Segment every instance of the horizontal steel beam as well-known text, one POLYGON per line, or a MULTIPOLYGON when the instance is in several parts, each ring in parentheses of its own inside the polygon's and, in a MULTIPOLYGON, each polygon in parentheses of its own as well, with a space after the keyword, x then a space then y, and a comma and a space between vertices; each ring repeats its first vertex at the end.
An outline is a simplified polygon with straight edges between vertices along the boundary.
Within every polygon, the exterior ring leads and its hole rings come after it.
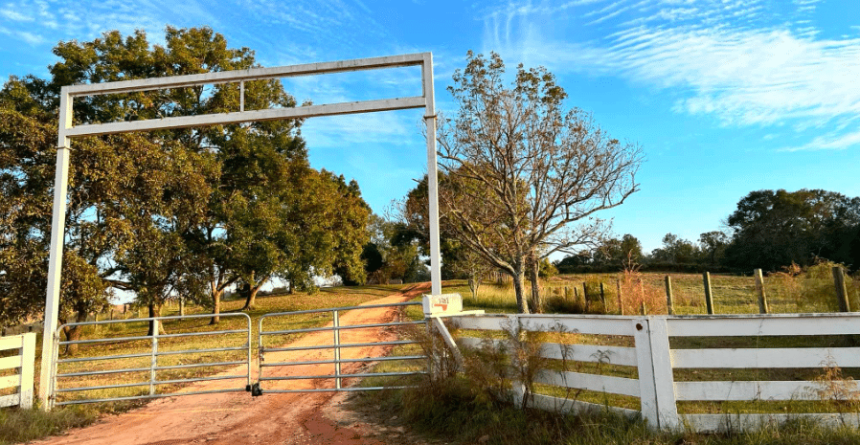
POLYGON ((55 378, 78 377, 83 376, 112 374, 121 373, 149 372, 152 368, 129 368, 125 369, 121 369, 100 371, 91 371, 81 372, 62 374, 56 374, 55 378))
POLYGON ((427 356, 383 356, 381 357, 374 357, 350 359, 330 360, 296 362, 287 362, 265 363, 260 364, 261 367, 299 366, 326 364, 345 363, 368 362, 406 360, 410 360, 427 359, 427 356))
POLYGON ((357 325, 333 326, 318 328, 295 329, 291 330, 275 331, 270 331, 260 332, 259 335, 288 335, 298 333, 303 333, 327 331, 345 330, 371 328, 411 325, 422 324, 427 323, 423 320, 418 321, 382 323, 357 325))
POLYGON ((422 65, 430 53, 411 54, 348 60, 343 61, 325 62, 266 68, 255 68, 244 70, 237 70, 169 77, 141 79, 69 86, 67 90, 70 96, 88 96, 193 86, 208 84, 214 84, 275 78, 357 71, 385 68, 392 68, 422 65))
POLYGON ((424 375, 429 374, 425 371, 414 371, 412 372, 395 372, 373 373, 348 374, 328 375, 302 376, 261 377, 258 379, 261 381, 286 381, 297 380, 320 379, 333 379, 340 378, 344 379, 357 378, 380 377, 417 375, 424 375))
POLYGON ((385 390, 415 388, 417 386, 381 386, 377 387, 358 387, 336 388, 310 389, 284 390, 275 390, 267 389, 263 391, 266 393, 278 394, 287 393, 304 393, 327 392, 355 392, 360 391, 385 390))
POLYGON ((417 341, 404 340, 402 341, 376 342, 377 343, 354 343, 335 345, 308 346, 300 347, 284 347, 280 348, 268 347, 260 347, 261 352, 278 352, 297 351, 338 348, 367 347, 385 346, 396 345, 417 344, 417 341))
MULTIPOLYGON (((57 402, 54 404, 57 406, 94 403, 98 403, 116 401, 139 400, 145 399, 162 398, 180 396, 221 393, 228 392, 244 392, 245 388, 237 388, 235 389, 225 389, 202 391, 175 393, 158 394, 126 397, 80 400, 57 402)), ((148 382, 141 385, 147 385, 150 383, 148 382)))
MULTIPOLYGON (((205 318, 212 318, 214 314, 196 314, 194 315, 182 315, 125 319, 109 320, 96 321, 78 322, 71 322, 60 325, 56 332, 65 327, 115 324, 124 323, 136 323, 145 322, 150 325, 153 320, 163 321, 196 319, 205 318)), ((249 323, 251 319, 249 315, 245 313, 220 313, 219 317, 245 317, 249 323)))
MULTIPOLYGON (((156 356, 169 355, 191 354, 212 352, 235 351, 241 350, 243 351, 247 351, 249 346, 245 345, 246 346, 232 347, 217 348, 203 349, 187 350, 167 351, 160 351, 156 352, 156 356)), ((149 356, 152 354, 150 353, 145 354, 145 356, 149 356)))
POLYGON ((119 133, 166 129, 176 129, 201 126, 242 123, 246 122, 328 116, 407 109, 423 108, 426 100, 422 97, 401 98, 350 102, 296 107, 201 115, 98 124, 83 125, 70 128, 65 130, 65 136, 71 138, 92 135, 114 134, 119 133))
POLYGON ((248 365, 248 361, 232 361, 230 362, 213 362, 192 364, 178 365, 158 367, 154 368, 157 371, 163 370, 180 369, 192 368, 207 367, 216 367, 238 365, 248 365))
POLYGON ((69 359, 63 359, 57 360, 57 363, 67 363, 78 362, 95 361, 104 360, 123 359, 145 357, 151 357, 151 352, 146 353, 134 354, 121 355, 109 356, 102 356, 88 357, 69 359))

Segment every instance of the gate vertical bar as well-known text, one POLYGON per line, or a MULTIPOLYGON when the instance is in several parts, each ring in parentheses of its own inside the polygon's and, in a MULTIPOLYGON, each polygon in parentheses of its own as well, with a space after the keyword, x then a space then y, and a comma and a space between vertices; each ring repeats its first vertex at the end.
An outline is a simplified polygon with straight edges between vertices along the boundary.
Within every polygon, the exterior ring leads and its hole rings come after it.
POLYGON ((157 318, 152 318, 151 322, 152 330, 152 348, 151 361, 150 384, 150 395, 155 395, 156 393, 155 381, 156 383, 157 365, 158 342, 159 324, 157 318))
POLYGON ((436 145, 436 119, 432 54, 426 53, 422 64, 423 84, 423 92, 425 100, 425 118, 427 144, 429 208, 430 237, 431 289, 431 295, 441 295, 441 261, 439 231, 438 188, 438 175, 436 145))
POLYGON ((334 348, 335 375, 336 375, 335 381, 337 390, 341 390, 341 378, 339 377, 341 374, 341 363, 340 340, 339 317, 338 310, 332 311, 333 315, 334 348))
POLYGON ((54 356, 50 362, 48 373, 49 375, 49 385, 46 391, 50 395, 46 403, 47 407, 43 404, 43 410, 47 411, 54 407, 55 401, 57 379, 56 377, 58 369, 60 335, 59 330, 52 334, 52 338, 53 352, 54 356))
POLYGON ((68 87, 62 87, 60 100, 57 156, 55 177, 48 278, 47 276, 46 302, 43 329, 42 366, 41 364, 39 395, 43 410, 48 411, 52 404, 48 402, 52 395, 52 377, 51 372, 56 355, 54 338, 57 328, 60 293, 64 239, 70 151, 70 141, 66 134, 66 130, 72 127, 72 109, 73 101, 68 92, 68 87))
POLYGON ((252 383, 251 367, 252 365, 252 354, 251 350, 252 342, 252 332, 251 321, 250 316, 247 320, 247 327, 248 331, 247 336, 247 375, 248 373, 246 391, 251 391, 252 383))

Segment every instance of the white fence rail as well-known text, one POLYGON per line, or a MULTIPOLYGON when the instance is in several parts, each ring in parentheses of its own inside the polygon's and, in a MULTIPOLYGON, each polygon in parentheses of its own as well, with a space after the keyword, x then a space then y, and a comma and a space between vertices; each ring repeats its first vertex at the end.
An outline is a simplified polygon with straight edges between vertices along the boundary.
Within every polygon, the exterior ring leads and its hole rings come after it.
POLYGON ((29 333, 20 335, 4 337, 0 337, 0 390, 4 391, 16 387, 17 393, 5 395, 0 395, 0 408, 4 407, 17 406, 27 409, 32 408, 33 396, 36 333, 29 333), (16 352, 18 355, 4 356, 10 350, 16 352), (16 374, 8 375, 10 368, 16 374))
MULTIPOLYGON (((730 428, 741 429, 781 422, 793 418, 810 418, 820 422, 860 425, 860 417, 855 404, 848 404, 848 413, 798 413, 772 412, 749 414, 728 413, 710 414, 679 414, 677 402, 797 401, 860 400, 860 388, 853 380, 751 381, 675 381, 675 369, 723 369, 729 371, 741 369, 797 369, 812 368, 821 370, 825 367, 860 368, 860 347, 849 346, 841 347, 771 347, 774 338, 784 337, 860 335, 860 316, 851 314, 803 314, 797 315, 687 316, 683 317, 661 316, 504 315, 461 316, 452 318, 451 323, 461 330, 458 342, 463 346, 476 347, 487 340, 467 336, 469 331, 499 331, 519 328, 524 331, 576 333, 589 335, 589 343, 616 343, 563 345, 545 342, 540 354, 546 358, 606 364, 627 368, 635 378, 567 371, 543 370, 534 382, 552 386, 640 398, 640 411, 538 394, 533 395, 532 406, 557 411, 608 410, 630 416, 640 415, 653 426, 663 429, 689 428, 698 431, 710 431, 730 428), (674 337, 698 337, 705 341, 710 337, 769 337, 758 342, 765 347, 670 349, 670 339, 674 337)), ((497 344, 506 340, 489 340, 497 344)), ((514 384, 515 393, 520 385, 514 384)))

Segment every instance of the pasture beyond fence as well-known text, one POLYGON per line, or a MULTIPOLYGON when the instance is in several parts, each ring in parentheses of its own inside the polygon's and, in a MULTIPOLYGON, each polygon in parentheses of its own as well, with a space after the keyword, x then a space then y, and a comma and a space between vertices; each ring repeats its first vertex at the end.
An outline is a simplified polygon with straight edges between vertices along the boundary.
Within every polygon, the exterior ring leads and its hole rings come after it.
MULTIPOLYGON (((841 379, 840 368, 860 368, 860 347, 854 346, 856 336, 839 347, 793 347, 786 337, 853 336, 860 334, 860 316, 851 314, 800 315, 654 316, 522 315, 481 315, 450 317, 450 324, 458 330, 460 345, 466 347, 500 346, 509 340, 500 338, 500 331, 548 333, 543 338, 558 341, 542 343, 540 355, 568 365, 541 370, 534 382, 548 389, 531 395, 529 403, 533 407, 556 411, 582 411, 607 410, 627 416, 642 416, 650 425, 663 429, 687 428, 696 431, 709 431, 752 428, 795 418, 810 418, 823 423, 860 425, 860 392, 852 379, 841 379), (812 369, 825 370, 825 377, 798 381, 748 380, 758 370, 812 369), (767 402, 788 400, 793 403, 830 402, 840 409, 835 412, 787 412, 767 402), (679 404, 719 402, 717 413, 679 413, 679 404), (728 345, 739 341, 743 336, 756 338, 751 347, 721 347, 715 340, 722 337, 728 345), (693 381, 675 378, 679 373, 693 370, 712 379, 693 381), (583 390, 602 396, 603 404, 576 400, 583 390), (640 410, 617 406, 618 397, 639 399, 640 410), (737 408, 738 402, 762 402, 753 414, 737 408), (745 379, 726 378, 733 370, 745 372, 745 379), (592 364, 569 369, 571 363, 592 364), (587 368, 590 372, 577 372, 587 368)), ((514 391, 520 398, 525 394, 522 385, 514 381, 514 391)))
POLYGON ((33 397, 36 333, 31 333, 7 337, 0 337, 0 390, 5 392, 11 389, 15 389, 15 393, 3 395, 0 391, 0 407, 18 406, 28 409, 32 407, 33 397), (11 369, 15 373, 8 376, 7 372, 11 369), (10 350, 16 355, 7 356, 10 350))

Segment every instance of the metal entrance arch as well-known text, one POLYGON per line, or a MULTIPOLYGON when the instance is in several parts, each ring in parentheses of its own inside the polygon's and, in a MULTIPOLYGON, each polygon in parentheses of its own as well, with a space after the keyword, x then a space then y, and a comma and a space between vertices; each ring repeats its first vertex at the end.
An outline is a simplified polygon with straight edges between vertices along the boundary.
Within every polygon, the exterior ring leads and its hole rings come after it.
POLYGON ((425 108, 427 143, 432 295, 441 294, 436 147, 436 121, 432 61, 432 52, 268 68, 264 68, 81 85, 64 86, 61 90, 59 118, 57 165, 56 169, 51 238, 39 395, 45 410, 50 409, 51 369, 56 352, 54 338, 57 327, 64 241, 69 166, 71 154, 70 139, 76 137, 162 129, 170 129, 269 120, 302 118, 419 108, 425 108), (249 111, 244 111, 244 81, 404 67, 419 65, 422 69, 422 92, 421 96, 249 111), (81 97, 224 83, 238 83, 240 87, 240 108, 237 112, 77 126, 73 125, 73 98, 81 97))

